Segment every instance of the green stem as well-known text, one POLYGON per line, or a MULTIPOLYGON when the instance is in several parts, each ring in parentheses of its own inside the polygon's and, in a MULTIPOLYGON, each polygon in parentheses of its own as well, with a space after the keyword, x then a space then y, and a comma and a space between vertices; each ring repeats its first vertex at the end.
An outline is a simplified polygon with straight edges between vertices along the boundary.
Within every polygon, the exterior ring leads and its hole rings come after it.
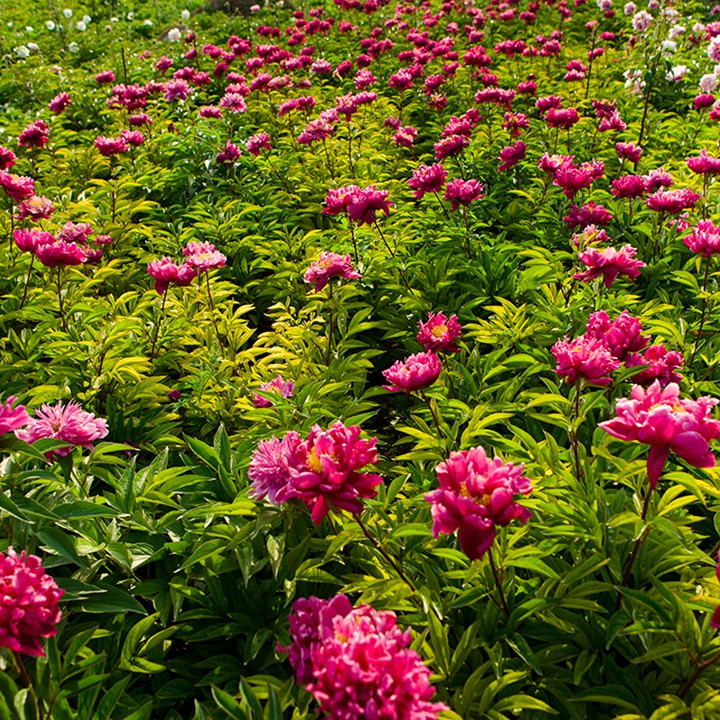
POLYGON ((502 582, 495 564, 492 551, 492 547, 490 547, 487 552, 490 566, 500 598, 501 604, 507 618, 510 618, 510 612, 503 589, 502 582))

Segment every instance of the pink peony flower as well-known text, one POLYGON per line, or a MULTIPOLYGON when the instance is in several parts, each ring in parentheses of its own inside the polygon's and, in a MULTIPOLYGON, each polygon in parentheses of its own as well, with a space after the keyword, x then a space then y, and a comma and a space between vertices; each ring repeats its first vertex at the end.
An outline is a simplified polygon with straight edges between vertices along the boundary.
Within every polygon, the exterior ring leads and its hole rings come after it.
POLYGON ((650 446, 647 462, 647 471, 651 487, 655 488, 660 477, 666 460, 671 450, 691 465, 698 467, 715 467, 716 461, 709 447, 709 441, 720 436, 720 423, 709 416, 713 406, 719 401, 709 397, 701 397, 697 401, 680 398, 678 385, 672 382, 663 389, 660 382, 656 381, 646 390, 637 385, 633 386, 630 399, 618 399, 616 407, 616 417, 598 425, 611 435, 625 441, 641 442, 650 446))
POLYGON ((593 338, 603 343, 613 356, 620 361, 625 361, 629 354, 638 352, 647 346, 650 338, 642 335, 642 326, 639 320, 624 311, 612 321, 606 312, 601 310, 590 315, 587 323, 585 337, 593 338))
POLYGON ((449 319, 442 313, 437 314, 429 312, 427 323, 418 322, 419 330, 417 339, 423 346, 426 352, 459 352, 460 350, 456 343, 462 332, 462 327, 458 321, 456 315, 452 315, 449 319))
MULTIPOLYGON (((710 621, 710 626, 716 629, 720 629, 720 605, 715 610, 712 617, 710 621)), ((716 567, 716 576, 719 582, 720 580, 720 555, 716 567)))
POLYGON ((626 143, 622 142, 618 142, 614 145, 619 158, 626 159, 634 163, 638 163, 642 155, 643 149, 632 142, 626 143))
POLYGON ((644 355, 637 353, 630 354, 625 360, 626 367, 634 367, 640 365, 648 365, 645 369, 633 376, 633 382, 645 385, 658 381, 663 388, 670 383, 678 383, 683 377, 675 371, 685 363, 682 353, 675 351, 668 351, 663 344, 649 346, 645 350, 644 355))
POLYGON ((435 352, 429 351, 412 355, 403 361, 398 360, 388 369, 383 371, 383 375, 390 384, 382 386, 387 390, 393 392, 399 392, 403 391, 407 393, 424 388, 434 383, 438 378, 442 369, 442 363, 435 352))
POLYGON ((41 148, 48 142, 49 136, 49 129, 46 123, 41 120, 35 120, 25 127, 18 137, 18 145, 32 147, 41 148))
POLYGON ((708 155, 704 147, 701 151, 699 156, 690 157, 686 158, 686 163, 689 169, 696 174, 709 175, 714 175, 720 173, 720 158, 716 158, 708 155))
POLYGON ((216 268, 225 266, 227 259, 225 255, 216 250, 215 246, 208 242, 198 242, 190 241, 183 249, 183 253, 186 257, 186 264, 196 271, 196 275, 216 268))
POLYGON ((610 374, 620 366, 621 362, 614 356, 603 342, 595 338, 582 335, 568 342, 567 338, 557 341, 551 350, 557 362, 555 371, 560 377, 564 377, 569 384, 573 384, 582 379, 589 384, 603 386, 610 384, 612 380, 610 374))
POLYGON ((27 555, 25 551, 18 555, 10 547, 6 554, 0 553, 0 645, 15 652, 41 657, 46 655, 39 638, 55 636, 62 616, 58 603, 64 593, 42 567, 40 558, 33 555, 27 555))
POLYGON ((291 477, 291 468, 296 469, 304 466, 306 455, 306 445, 295 431, 290 431, 281 439, 273 437, 266 441, 261 441, 253 454, 248 470, 248 477, 252 484, 250 496, 258 500, 267 497, 268 501, 275 505, 280 505, 295 496, 290 483, 291 477))
POLYGON ((25 200, 19 205, 16 216, 17 221, 28 220, 36 222, 42 219, 47 219, 51 216, 55 209, 53 202, 46 197, 34 195, 25 200))
POLYGON ((265 132, 261 132, 248 138, 246 145, 246 148, 249 153, 254 156, 258 156, 262 150, 271 150, 270 138, 269 134, 265 132))
POLYGON ((549 127, 564 129, 568 130, 580 120, 579 114, 575 108, 561 108, 555 107, 549 109, 545 116, 545 120, 549 127))
POLYGON ((323 251, 318 260, 313 262, 305 272, 303 277, 306 282, 315 284, 315 292, 322 290, 332 277, 340 277, 348 279, 352 279, 361 277, 361 275, 353 270, 350 254, 344 256, 328 251, 323 251))
POLYGON ((647 198, 645 202, 648 207, 659 212, 666 212, 672 214, 677 214, 684 210, 693 208, 695 204, 700 198, 699 194, 689 189, 680 189, 678 190, 658 190, 647 198))
POLYGON ((498 167, 498 171, 502 172, 518 164, 521 160, 525 158, 527 147, 523 141, 518 141, 517 143, 507 146, 500 150, 498 159, 502 162, 498 167))
POLYGON ((490 460, 481 446, 468 450, 452 452, 447 460, 435 467, 440 487, 424 496, 431 505, 434 538, 441 533, 449 534, 458 530, 458 538, 461 549, 472 560, 482 558, 491 546, 496 534, 496 525, 505 526, 517 518, 523 525, 530 516, 530 511, 517 503, 513 498, 518 494, 528 494, 532 489, 529 480, 522 475, 524 464, 504 463, 498 456, 490 460))
POLYGON ((19 176, 0 170, 0 186, 15 203, 20 203, 34 194, 34 181, 31 177, 19 176))
POLYGON ((444 196, 445 200, 451 202, 451 207, 452 211, 458 210, 460 205, 467 206, 472 202, 484 197, 484 190, 483 186, 479 181, 474 179, 464 180, 458 178, 447 183, 444 196))
POLYGON ((145 138, 144 134, 140 131, 136 130, 132 131, 133 130, 122 129, 120 137, 129 145, 133 147, 138 147, 145 143, 145 138))
POLYGON ((653 193, 661 187, 669 187, 673 185, 674 181, 671 175, 662 168, 658 168, 645 175, 646 184, 648 192, 653 193))
POLYGON ((88 223, 75 223, 68 221, 63 226, 57 236, 58 240, 63 240, 68 243, 73 242, 81 245, 86 243, 88 236, 93 233, 92 226, 88 223))
POLYGON ((85 263, 87 259, 85 250, 80 246, 73 242, 67 242, 61 239, 57 239, 51 243, 40 243, 35 246, 34 253, 41 263, 47 267, 56 267, 62 265, 79 265, 85 263))
POLYGON ((217 155, 216 160, 219 163, 226 163, 235 164, 242 154, 240 148, 229 140, 227 140, 225 148, 217 155))
POLYGON ((720 226, 713 225, 712 221, 706 220, 700 220, 689 236, 683 239, 684 244, 691 250, 696 253, 700 254, 704 257, 709 257, 720 252, 720 226))
POLYGON ((590 225, 607 225, 612 219, 612 215, 603 205, 598 205, 591 201, 579 207, 572 203, 568 215, 563 218, 564 221, 571 230, 578 227, 583 229, 590 225))
MULTIPOLYGON (((278 394, 285 398, 292 397, 294 389, 294 383, 283 379, 279 373, 273 380, 261 384, 259 390, 265 392, 278 394)), ((273 406, 273 401, 261 395, 256 393, 253 400, 254 406, 258 408, 267 408, 273 406)))
POLYGON ((154 288, 159 295, 165 293, 171 284, 176 284, 180 286, 188 286, 198 274, 197 270, 186 262, 181 265, 174 262, 168 257, 164 257, 159 260, 154 260, 149 263, 147 267, 148 274, 155 279, 154 288))
POLYGON ((19 405, 14 408, 12 407, 16 400, 16 396, 9 396, 5 402, 0 401, 0 436, 4 435, 9 432, 17 430, 23 427, 31 420, 26 410, 24 405, 19 405))
POLYGON ((51 233, 40 230, 32 229, 15 229, 13 236, 14 240, 18 248, 22 251, 35 253, 36 248, 40 245, 45 245, 55 243, 56 239, 51 233))
POLYGON ((447 172, 441 163, 436 163, 430 166, 424 164, 419 166, 408 181, 408 185, 414 190, 414 197, 419 200, 428 192, 432 192, 436 193, 442 190, 447 176, 447 172))
POLYGON ((448 708, 443 704, 430 702, 435 691, 429 682, 430 672, 416 652, 410 648, 411 634, 397 627, 395 612, 378 612, 368 605, 361 605, 353 609, 344 594, 325 601, 314 597, 296 600, 289 621, 293 644, 288 648, 289 658, 298 680, 317 700, 323 715, 334 720, 360 720, 372 717, 378 720, 435 720, 440 712, 448 708))
POLYGON ((107 70, 96 74, 95 79, 96 83, 101 84, 106 84, 114 82, 116 78, 114 72, 111 70, 107 70))
POLYGON ((178 101, 184 101, 188 96, 191 90, 191 89, 187 81, 182 79, 174 79, 167 82, 164 87, 164 99, 169 102, 178 101))
POLYGON ((646 193, 647 189, 645 177, 637 175, 626 175, 618 178, 612 181, 612 187, 611 191, 614 196, 621 198, 636 198, 641 197, 646 193))
POLYGON ((337 188, 331 188, 328 192, 325 199, 325 207, 323 210, 323 214, 334 216, 347 211, 348 207, 352 204, 354 198, 359 189, 355 184, 337 188))
POLYGON ((587 266, 588 270, 574 274, 574 278, 588 283, 597 277, 602 276, 605 286, 609 289, 619 274, 623 274, 632 279, 638 277, 640 273, 640 268, 645 267, 645 263, 634 259, 637 251, 632 245, 626 245, 619 249, 610 247, 603 250, 591 248, 578 254, 578 259, 587 266))
POLYGON ((123 137, 114 138, 99 136, 95 140, 94 145, 103 157, 108 157, 120 154, 128 151, 128 146, 123 137))
POLYGON ((67 107, 71 104, 70 95, 66 92, 61 92, 52 99, 49 104, 49 110, 58 115, 62 114, 67 107))
POLYGON ((6 171, 11 167, 16 164, 17 159, 13 152, 4 146, 0 146, 0 171, 6 171))
MULTIPOLYGON (((59 401, 56 406, 43 405, 36 413, 36 417, 30 419, 25 429, 15 430, 15 436, 30 444, 40 439, 47 438, 55 439, 91 450, 93 449, 92 441, 105 437, 108 433, 107 421, 85 411, 73 400, 64 405, 59 401)), ((71 446, 50 451, 45 455, 49 458, 54 455, 61 456, 67 456, 73 451, 71 446)))
POLYGON ((375 185, 370 185, 363 189, 358 189, 353 193, 350 204, 347 207, 348 216, 359 225, 366 224, 370 225, 376 221, 376 213, 379 211, 384 212, 385 216, 389 215, 389 207, 395 203, 388 200, 388 191, 376 189, 375 185))

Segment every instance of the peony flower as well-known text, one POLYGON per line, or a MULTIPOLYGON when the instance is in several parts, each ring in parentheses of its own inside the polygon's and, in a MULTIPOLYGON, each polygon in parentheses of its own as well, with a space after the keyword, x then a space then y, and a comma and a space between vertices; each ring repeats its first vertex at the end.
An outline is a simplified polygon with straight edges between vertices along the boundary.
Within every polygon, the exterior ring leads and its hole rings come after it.
POLYGON ((67 107, 71 104, 70 95, 66 92, 61 92, 54 97, 50 102, 48 106, 50 111, 57 115, 62 114, 67 107))
POLYGON ((0 170, 0 186, 15 203, 20 203, 34 194, 34 179, 24 176, 19 176, 0 170))
POLYGON ((356 194, 360 190, 358 186, 353 185, 336 188, 331 188, 328 192, 325 199, 325 207, 323 210, 323 214, 334 216, 347 211, 356 194))
POLYGON ((659 381, 661 386, 665 388, 670 382, 677 383, 683 378, 680 374, 674 371, 685 363, 682 353, 675 351, 668 351, 663 344, 649 346, 645 350, 644 355, 637 353, 630 354, 625 360, 626 367, 634 367, 640 365, 648 365, 645 369, 633 376, 633 382, 644 385, 659 381))
POLYGON ((448 319, 442 312, 437 314, 429 312, 427 323, 418 322, 419 330, 417 339, 423 346, 426 352, 459 352, 460 350, 456 343, 462 332, 462 327, 459 323, 455 314, 448 319))
POLYGON ((644 150, 639 146, 638 146, 633 142, 626 143, 624 142, 618 142, 614 145, 619 158, 628 160, 634 163, 638 163, 644 150))
POLYGON ((73 242, 67 242, 61 239, 56 239, 51 243, 38 243, 34 249, 34 253, 41 263, 47 267, 57 267, 61 265, 79 265, 86 262, 87 256, 84 248, 73 242))
POLYGON ((590 225, 606 225, 611 221, 613 216, 604 206, 598 205, 591 201, 579 207, 575 204, 571 205, 568 215, 563 218, 564 221, 571 230, 578 227, 583 229, 590 225))
POLYGON ((198 274, 196 269, 187 263, 181 265, 174 262, 169 257, 165 256, 159 260, 153 260, 147 266, 147 271, 149 275, 155 279, 154 288, 157 293, 163 295, 171 284, 176 284, 180 286, 188 286, 198 274))
POLYGON ((616 407, 616 417, 598 425, 612 436, 625 441, 641 442, 650 446, 647 462, 647 470, 651 488, 655 488, 660 477, 666 460, 671 450, 691 465, 697 467, 715 467, 716 461, 709 447, 709 441, 720 436, 720 423, 709 416, 713 406, 719 401, 709 397, 701 397, 697 401, 680 398, 678 385, 672 382, 663 389, 660 382, 656 381, 646 390, 637 385, 633 386, 630 399, 618 399, 616 407))
POLYGON ((120 154, 128 151, 128 146, 123 137, 114 138, 99 136, 95 140, 94 145, 103 157, 108 157, 120 154))
POLYGON ((442 190, 447 176, 447 172, 441 163, 436 163, 430 166, 424 164, 419 166, 408 181, 408 185, 414 190, 414 197, 419 200, 428 192, 436 193, 442 190))
POLYGON ((359 225, 366 224, 370 225, 376 221, 376 215, 377 211, 384 212, 385 216, 389 215, 389 207, 395 203, 388 200, 388 191, 376 189, 375 185, 371 185, 363 189, 357 189, 353 194, 347 209, 349 217, 359 225))
POLYGON ((49 136, 49 129, 46 123, 41 120, 35 120, 25 127, 18 137, 18 145, 32 147, 41 148, 48 142, 49 136))
POLYGON ((645 263, 634 259, 637 251, 632 245, 626 245, 619 249, 613 248, 607 248, 603 250, 591 248, 578 254, 578 259, 587 266, 588 270, 574 274, 574 278, 588 283, 597 277, 602 276, 605 285, 609 290, 619 274, 623 274, 633 279, 639 276, 641 267, 645 267, 645 263))
POLYGON ((698 156, 690 157, 686 158, 686 163, 689 169, 696 174, 709 175, 714 175, 720 173, 720 158, 716 158, 708 155, 706 150, 703 148, 698 156))
POLYGON ((0 436, 4 435, 9 432, 17 430, 23 427, 29 422, 30 418, 23 404, 16 407, 12 407, 16 400, 16 396, 9 396, 5 402, 0 401, 0 436))
POLYGON ((266 150, 271 150, 270 139, 269 133, 262 132, 248 138, 246 145, 246 148, 249 153, 254 156, 258 156, 264 148, 266 150))
POLYGON ((659 212, 666 212, 672 214, 677 214, 687 209, 691 209, 700 198, 699 194, 689 189, 681 189, 677 190, 658 190, 647 198, 645 202, 648 207, 659 212))
MULTIPOLYGON (((289 398, 293 396, 294 384, 292 381, 285 381, 279 373, 273 380, 261 384, 259 390, 265 392, 278 394, 285 398, 289 398)), ((256 392, 253 401, 254 406, 258 408, 267 408, 273 406, 273 401, 256 392)))
POLYGON ((569 384, 574 384, 581 379, 592 385, 606 386, 612 382, 610 374, 622 364, 610 351, 602 341, 592 337, 583 335, 568 342, 567 338, 557 341, 551 350, 557 362, 555 371, 560 377, 564 377, 569 384))
POLYGON ((612 187, 611 192, 614 196, 621 198, 637 198, 643 196, 647 190, 646 182, 644 176, 634 175, 629 175, 616 178, 611 182, 612 187))
POLYGON ((17 159, 13 152, 4 146, 0 146, 0 171, 6 171, 11 167, 16 164, 17 159))
POLYGON ((716 226, 709 220, 701 220, 688 236, 683 239, 684 244, 691 250, 707 258, 720 253, 720 226, 716 226))
POLYGON ((19 206, 17 210, 16 219, 20 221, 24 220, 37 221, 43 219, 47 219, 51 216, 55 209, 53 202, 46 197, 34 195, 23 201, 19 206))
POLYGON ((45 245, 55 243, 56 239, 51 233, 40 230, 32 229, 16 229, 13 234, 14 240, 18 248, 22 251, 35 253, 36 248, 40 245, 45 245))
POLYGON ((388 369, 383 371, 383 375, 390 384, 382 386, 387 390, 393 392, 399 392, 403 391, 407 393, 424 388, 434 383, 438 378, 442 369, 442 363, 435 352, 430 351, 415 354, 402 361, 398 360, 388 369))
POLYGON ((323 251, 318 260, 311 263, 303 277, 306 282, 315 284, 315 292, 319 292, 329 282, 332 277, 340 277, 350 279, 358 278, 362 276, 353 270, 350 255, 348 254, 344 256, 328 251, 323 251))
POLYGON ((219 163, 228 163, 233 164, 240 158, 241 154, 240 148, 229 140, 227 140, 225 148, 217 155, 216 160, 219 163))
POLYGON ((642 326, 639 320, 623 310, 612 322, 606 312, 601 310, 590 315, 587 323, 585 337, 593 338, 603 343, 613 357, 624 362, 630 353, 636 353, 646 347, 649 341, 648 337, 642 335, 642 326))
POLYGON ((529 480, 522 475, 524 464, 504 463, 498 456, 490 460, 481 446, 468 450, 452 452, 447 460, 435 467, 440 487, 424 496, 430 502, 433 520, 433 536, 437 538, 440 533, 450 534, 458 530, 458 538, 461 549, 472 560, 482 558, 491 546, 496 534, 496 525, 505 526, 517 518, 523 525, 530 516, 530 511, 517 503, 513 498, 518 494, 528 494, 532 489, 529 480))
POLYGON ((498 159, 502 162, 498 167, 498 171, 504 171, 518 164, 521 160, 525 158, 527 147, 523 141, 519 141, 514 144, 507 146, 501 149, 498 159))
POLYGON ((6 554, 0 553, 0 646, 7 648, 14 652, 41 657, 46 655, 39 638, 55 636, 62 616, 58 603, 64 593, 42 567, 40 557, 28 555, 24 551, 19 555, 10 547, 6 554))
POLYGON ((444 196, 445 200, 451 202, 451 210, 455 211, 459 209, 460 205, 467 206, 472 202, 484 197, 484 190, 483 186, 479 181, 474 179, 464 180, 458 178, 447 183, 444 196))
POLYGON ((215 246, 208 242, 204 242, 198 243, 190 240, 182 251, 186 258, 186 265, 190 266, 197 274, 203 273, 216 268, 225 266, 227 259, 225 255, 216 250, 215 246))
POLYGON ((401 720, 436 720, 439 713, 447 708, 444 704, 430 702, 435 691, 429 682, 430 672, 416 652, 410 648, 411 634, 397 627, 395 612, 378 612, 368 605, 361 605, 354 609, 344 595, 338 595, 328 601, 312 597, 295 601, 289 621, 293 643, 288 649, 290 661, 298 681, 315 697, 324 716, 336 720, 401 720))
MULTIPOLYGON (((36 417, 30 419, 25 429, 15 430, 15 434, 19 439, 31 444, 40 439, 47 438, 55 439, 91 450, 93 449, 92 441, 105 437, 108 433, 107 420, 96 418, 94 414, 84 411, 75 401, 71 401, 64 405, 59 401, 56 406, 43 405, 36 413, 36 417)), ((72 446, 53 450, 45 454, 50 459, 53 455, 66 456, 72 452, 72 446)))
POLYGON ((252 484, 250 496, 258 500, 267 497, 268 501, 275 505, 279 505, 295 496, 290 483, 290 468, 303 467, 306 455, 306 449, 304 443, 295 431, 290 431, 281 440, 274 436, 268 440, 260 442, 253 454, 248 470, 248 477, 252 484))

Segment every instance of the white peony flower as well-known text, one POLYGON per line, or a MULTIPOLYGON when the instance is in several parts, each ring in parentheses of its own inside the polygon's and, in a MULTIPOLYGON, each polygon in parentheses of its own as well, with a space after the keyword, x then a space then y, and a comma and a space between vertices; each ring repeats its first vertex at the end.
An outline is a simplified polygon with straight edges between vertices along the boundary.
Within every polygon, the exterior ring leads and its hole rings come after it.
POLYGON ((66 19, 68 19, 72 17, 73 13, 72 9, 68 8, 63 9, 63 14, 66 19))
POLYGON ((30 56, 31 52, 29 48, 24 45, 22 45, 14 49, 16 53, 19 58, 24 59, 30 56))
POLYGON ((36 43, 32 42, 27 42, 27 46, 31 51, 35 52, 39 51, 39 47, 36 43))
POLYGON ((181 12, 181 18, 184 20, 189 20, 191 15, 190 14, 189 10, 185 9, 181 12))
POLYGON ((51 31, 55 30, 56 26, 54 22, 52 20, 48 20, 45 24, 46 28, 50 31, 51 31))
POLYGON ((177 28, 173 28, 167 33, 167 38, 169 42, 178 42, 181 38, 181 31, 177 28))
POLYGON ((87 28, 86 24, 82 21, 78 21, 76 24, 76 29, 81 32, 85 32, 87 28))
POLYGON ((68 48, 69 52, 74 53, 75 53, 79 52, 80 48, 80 47, 77 42, 72 41, 74 42, 69 43, 68 48))

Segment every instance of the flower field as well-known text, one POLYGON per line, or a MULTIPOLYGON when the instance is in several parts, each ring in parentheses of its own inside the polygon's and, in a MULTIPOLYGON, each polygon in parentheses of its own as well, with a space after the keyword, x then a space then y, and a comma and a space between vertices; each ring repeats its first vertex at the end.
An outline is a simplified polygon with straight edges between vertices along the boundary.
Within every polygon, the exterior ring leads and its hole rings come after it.
POLYGON ((199 2, 26 3, 2 3, 0 31, 0 380, 0 720, 356 720, 540 719, 709 720, 720 718, 720 411, 720 45, 720 7, 698 2, 549 0, 295 1, 232 10, 199 2))

